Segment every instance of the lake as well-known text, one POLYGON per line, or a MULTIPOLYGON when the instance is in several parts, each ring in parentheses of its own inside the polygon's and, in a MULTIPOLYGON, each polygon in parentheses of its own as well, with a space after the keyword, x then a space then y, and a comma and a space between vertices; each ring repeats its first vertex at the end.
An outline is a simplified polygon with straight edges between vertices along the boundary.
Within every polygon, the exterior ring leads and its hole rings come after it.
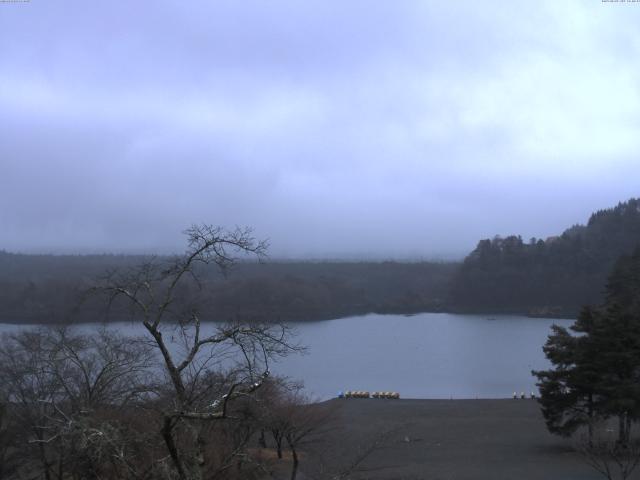
MULTIPOLYGON (((573 320, 545 319, 506 315, 466 315, 439 313, 424 313, 409 316, 372 314, 317 322, 292 323, 298 333, 297 341, 308 347, 308 354, 287 357, 272 366, 273 373, 304 381, 307 392, 315 398, 324 399, 334 397, 340 390, 397 391, 404 398, 498 398, 510 397, 514 391, 529 393, 536 390, 535 380, 530 373, 532 369, 546 369, 549 365, 541 350, 553 323, 569 327, 573 320)), ((114 328, 133 333, 143 333, 143 328, 129 323, 115 323, 114 328)), ((0 323, 0 331, 12 331, 23 327, 0 323)))

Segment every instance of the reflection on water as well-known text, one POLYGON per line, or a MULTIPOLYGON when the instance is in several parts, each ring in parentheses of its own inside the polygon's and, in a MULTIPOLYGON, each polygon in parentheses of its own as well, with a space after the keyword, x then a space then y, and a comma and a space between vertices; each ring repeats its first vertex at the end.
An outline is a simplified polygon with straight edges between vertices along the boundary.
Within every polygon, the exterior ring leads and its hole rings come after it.
MULTIPOLYGON (((274 373, 302 380, 310 394, 322 399, 333 397, 340 390, 397 391, 405 398, 491 398, 510 397, 514 391, 530 393, 535 387, 535 382, 529 371, 548 367, 542 348, 553 323, 569 327, 571 320, 544 319, 513 316, 459 315, 439 313, 425 313, 410 316, 373 314, 319 322, 295 323, 299 342, 309 347, 308 354, 286 357, 272 367, 274 373)), ((130 334, 144 334, 143 327, 129 323, 116 323, 113 327, 130 334)), ((0 324, 0 331, 14 331, 24 327, 0 324)), ((83 329, 96 328, 84 324, 83 329)))

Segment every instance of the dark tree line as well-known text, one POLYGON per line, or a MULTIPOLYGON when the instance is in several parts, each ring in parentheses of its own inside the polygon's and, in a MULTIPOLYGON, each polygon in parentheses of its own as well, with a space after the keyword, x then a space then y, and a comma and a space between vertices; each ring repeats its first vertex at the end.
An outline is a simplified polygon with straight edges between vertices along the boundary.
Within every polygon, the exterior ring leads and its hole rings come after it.
MULTIPOLYGON (((214 271, 200 269, 200 281, 207 286, 204 290, 188 279, 181 286, 183 294, 198 303, 200 310, 211 320, 226 321, 241 317, 264 321, 299 321, 324 319, 375 312, 382 313, 411 313, 444 309, 448 284, 458 264, 451 263, 345 262, 281 262, 269 259, 262 264, 238 261, 225 277, 214 271)), ((152 260, 148 257, 111 255, 85 256, 20 255, 0 252, 0 321, 11 323, 56 323, 69 321, 90 322, 125 319, 128 312, 116 303, 107 314, 100 302, 84 294, 105 270, 124 269, 152 260)), ((154 261, 168 261, 169 257, 156 257, 154 261)))
MULTIPOLYGON (((482 240, 462 263, 415 262, 295 262, 269 261, 259 265, 248 262, 237 262, 227 278, 212 270, 199 271, 199 281, 206 285, 206 297, 199 283, 186 279, 181 285, 181 297, 187 304, 195 302, 209 320, 226 321, 241 317, 264 321, 297 321, 326 319, 368 313, 414 313, 426 311, 452 311, 531 314, 541 316, 578 316, 581 305, 599 303, 608 273, 619 256, 630 253, 640 241, 640 201, 632 199, 615 207, 593 213, 586 226, 578 225, 571 227, 558 237, 524 240, 518 236, 482 240)), ((112 255, 66 256, 40 255, 18 255, 0 251, 0 321, 12 323, 56 323, 68 321, 93 322, 126 318, 127 310, 122 303, 115 303, 107 316, 100 302, 83 294, 106 269, 125 269, 148 261, 166 262, 171 258, 112 255)))
POLYGON ((520 236, 499 237, 480 241, 474 251, 467 257, 454 278, 451 287, 451 305, 458 310, 526 313, 544 316, 552 315, 573 316, 578 314, 582 305, 600 303, 607 276, 619 256, 630 254, 640 242, 640 199, 631 199, 613 208, 599 211, 591 216, 586 226, 578 225, 569 228, 560 237, 552 237, 545 240, 533 238, 525 242, 520 236))

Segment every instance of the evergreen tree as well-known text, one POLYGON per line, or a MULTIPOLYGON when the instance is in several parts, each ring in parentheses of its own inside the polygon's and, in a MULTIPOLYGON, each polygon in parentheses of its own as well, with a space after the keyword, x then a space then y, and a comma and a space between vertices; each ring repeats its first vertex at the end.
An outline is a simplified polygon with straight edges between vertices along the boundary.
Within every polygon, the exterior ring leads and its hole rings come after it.
POLYGON ((631 423, 640 419, 640 247, 631 256, 619 258, 608 281, 604 304, 596 309, 584 308, 571 329, 573 334, 566 329, 555 326, 543 350, 553 366, 551 370, 531 372, 538 378, 541 406, 549 430, 553 433, 569 435, 582 425, 588 426, 590 434, 594 420, 617 417, 619 424, 619 443, 628 444, 631 423))
POLYGON ((623 256, 617 262, 607 284, 605 304, 601 308, 601 320, 595 323, 595 330, 590 336, 599 343, 599 389, 602 398, 599 407, 605 416, 616 416, 619 420, 619 442, 628 443, 631 423, 640 419, 640 248, 637 248, 631 256, 623 256))
MULTIPOLYGON (((552 328, 554 333, 550 335, 543 349, 554 368, 549 370, 532 372, 539 380, 538 385, 540 392, 539 400, 546 423, 550 432, 564 436, 571 436, 580 426, 587 425, 591 437, 591 427, 597 413, 595 405, 597 398, 597 348, 588 335, 578 336, 570 333, 566 328, 555 325, 552 328)), ((575 331, 588 332, 592 325, 595 313, 592 309, 584 308, 576 324, 570 328, 575 331)))

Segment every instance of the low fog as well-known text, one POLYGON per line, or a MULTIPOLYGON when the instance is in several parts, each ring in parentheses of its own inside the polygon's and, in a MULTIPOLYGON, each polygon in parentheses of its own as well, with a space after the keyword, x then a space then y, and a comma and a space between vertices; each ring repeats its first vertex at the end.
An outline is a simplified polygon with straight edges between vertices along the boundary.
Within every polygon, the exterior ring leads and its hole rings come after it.
POLYGON ((482 238, 515 233, 525 238, 553 236, 575 223, 585 223, 590 213, 639 194, 640 110, 640 5, 576 1, 517 2, 221 1, 170 1, 104 2, 32 0, 24 3, 0 3, 0 250, 51 253, 131 252, 178 252, 185 247, 181 231, 193 223, 252 226, 257 237, 270 239, 272 258, 375 258, 424 259, 463 257, 482 238))

